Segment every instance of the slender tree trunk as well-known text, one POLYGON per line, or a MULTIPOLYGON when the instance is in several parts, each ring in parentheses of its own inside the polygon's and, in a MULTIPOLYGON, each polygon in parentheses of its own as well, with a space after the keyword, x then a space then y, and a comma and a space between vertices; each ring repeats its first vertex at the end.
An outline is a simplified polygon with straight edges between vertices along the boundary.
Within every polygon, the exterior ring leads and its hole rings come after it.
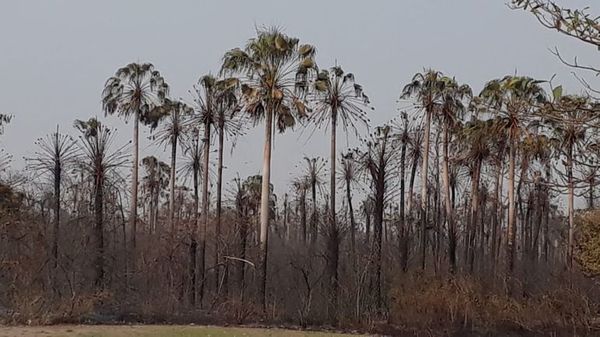
POLYGON ((481 166, 481 160, 477 159, 475 163, 474 162, 473 172, 471 180, 472 184, 471 191, 471 206, 470 223, 468 236, 468 246, 469 254, 468 258, 469 270, 472 274, 474 271, 474 267, 476 244, 475 240, 476 236, 478 214, 479 210, 479 186, 481 166))
POLYGON ((313 179, 311 182, 311 190, 312 206, 311 223, 310 225, 311 229, 310 242, 313 247, 316 243, 318 234, 317 216, 318 217, 317 213, 316 190, 316 183, 313 179))
POLYGON ((265 137, 263 153, 263 164, 262 177, 260 219, 260 270, 259 301, 261 309, 266 313, 266 287, 267 279, 268 247, 269 217, 270 182, 271 164, 272 138, 273 107, 266 108, 265 129, 265 137))
POLYGON ((448 224, 448 236, 449 250, 448 250, 450 266, 450 272, 455 274, 456 268, 456 237, 455 228, 453 220, 453 215, 451 195, 449 171, 449 156, 448 152, 449 140, 449 133, 448 126, 445 122, 443 133, 443 179, 445 198, 445 204, 446 220, 448 224))
POLYGON ((346 178, 346 197, 348 202, 350 222, 351 247, 352 261, 355 261, 356 253, 356 226, 352 201, 351 190, 350 180, 346 178))
POLYGON ((515 172, 516 150, 516 145, 512 131, 510 137, 509 151, 508 186, 508 213, 507 240, 507 257, 508 261, 507 266, 509 274, 513 274, 514 266, 515 251, 514 246, 515 238, 516 234, 515 229, 516 212, 515 205, 515 172))
POLYGON ((306 191, 302 191, 301 194, 300 204, 301 220, 300 218, 302 235, 301 234, 303 244, 306 244, 307 240, 307 220, 306 199, 306 191))
POLYGON ((56 276, 58 275, 59 255, 58 251, 59 249, 59 238, 60 234, 59 230, 60 226, 60 211, 61 189, 62 165, 60 157, 60 149, 58 149, 59 139, 58 129, 55 135, 56 139, 55 143, 56 149, 55 147, 54 170, 54 218, 52 242, 52 259, 53 273, 52 278, 54 282, 53 287, 56 292, 56 276))
POLYGON ((173 136, 172 142, 171 155, 170 189, 169 202, 169 220, 171 228, 171 240, 173 240, 175 236, 175 191, 176 169, 177 143, 177 137, 173 136))
POLYGON ((495 180, 495 186, 493 203, 492 226, 492 235, 491 254, 490 254, 492 266, 492 271, 494 275, 496 270, 498 240, 500 227, 500 216, 501 212, 498 210, 502 208, 501 195, 501 187, 502 163, 497 166, 497 174, 495 180))
POLYGON ((331 318, 335 321, 337 317, 338 278, 339 248, 339 233, 336 220, 336 137, 337 111, 334 105, 332 110, 331 123, 330 157, 330 209, 328 241, 328 268, 330 289, 331 293, 330 312, 331 318))
POLYGON ((421 204, 420 211, 421 233, 421 267, 424 271, 426 264, 426 255, 427 233, 427 201, 428 197, 427 190, 427 185, 429 158, 430 138, 431 116, 431 112, 427 110, 426 114, 425 131, 424 146, 422 166, 421 177, 421 204))
MULTIPOLYGON (((403 140, 401 149, 400 166, 400 202, 399 207, 400 215, 400 227, 398 233, 399 238, 398 239, 399 243, 400 255, 400 265, 403 272, 407 272, 408 249, 407 240, 407 235, 405 213, 405 175, 406 153, 406 147, 407 145, 405 140, 403 140)), ((405 139, 406 137, 407 131, 405 128, 404 133, 405 139)))
POLYGON ((134 118, 134 125, 133 138, 134 146, 133 162, 132 175, 131 196, 130 221, 131 229, 132 233, 131 236, 133 253, 132 254, 135 262, 135 254, 137 235, 137 215, 138 193, 138 178, 139 156, 139 111, 136 110, 134 118))
POLYGON ((571 145, 568 150, 567 157, 568 200, 568 237, 567 264, 570 270, 573 268, 573 264, 574 240, 574 192, 573 169, 573 150, 571 145))
POLYGON ((103 172, 97 172, 95 184, 95 198, 94 202, 95 214, 95 239, 96 243, 95 280, 95 284, 97 288, 102 289, 104 285, 104 239, 103 222, 104 218, 103 203, 103 193, 104 183, 103 172))
MULTIPOLYGON (((200 221, 199 212, 199 171, 196 163, 194 163, 193 172, 194 196, 194 217, 190 235, 189 258, 189 270, 190 288, 189 299, 191 307, 195 307, 196 303, 197 260, 197 235, 200 221)), ((198 147, 200 145, 196 142, 194 146, 198 147)))
POLYGON ((211 131, 211 125, 207 118, 204 126, 203 149, 203 163, 202 172, 203 176, 202 187, 202 223, 200 239, 200 280, 201 280, 199 292, 199 300, 201 307, 204 296, 205 281, 206 275, 205 276, 206 263, 206 247, 207 231, 209 219, 209 207, 208 203, 209 201, 208 194, 209 180, 208 182, 209 174, 210 139, 211 131))
MULTIPOLYGON (((222 186, 223 164, 224 133, 224 127, 223 122, 224 116, 221 115, 218 133, 218 155, 217 178, 216 212, 215 241, 215 263, 217 266, 220 262, 220 253, 221 233, 222 211, 222 186)), ((216 286, 215 290, 219 288, 219 284, 221 267, 220 266, 215 269, 216 277, 215 276, 216 286)))

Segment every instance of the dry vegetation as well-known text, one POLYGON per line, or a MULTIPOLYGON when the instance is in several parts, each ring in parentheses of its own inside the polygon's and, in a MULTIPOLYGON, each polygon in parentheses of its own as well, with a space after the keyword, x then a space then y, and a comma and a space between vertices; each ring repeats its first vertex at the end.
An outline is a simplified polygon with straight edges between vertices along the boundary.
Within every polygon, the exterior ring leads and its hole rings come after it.
MULTIPOLYGON (((251 323, 293 325, 301 328, 330 327, 397 335, 597 335, 600 291, 594 279, 600 272, 600 214, 596 209, 600 145, 600 106, 593 94, 598 92, 581 79, 590 94, 568 96, 559 85, 523 76, 507 76, 490 80, 479 93, 451 76, 429 69, 415 75, 398 95, 411 108, 364 136, 372 103, 353 74, 336 67, 317 67, 316 48, 273 28, 265 28, 244 46, 225 53, 219 75, 203 75, 191 92, 193 104, 170 99, 169 85, 151 63, 131 63, 117 70, 105 83, 101 101, 107 120, 75 121, 73 131, 55 131, 35 143, 37 153, 27 160, 26 173, 10 170, 10 157, 0 151, 0 321, 6 324, 124 323, 235 324, 251 323), (272 137, 295 126, 329 130, 330 158, 297 158, 301 169, 283 195, 276 195, 270 180, 272 137), (255 124, 266 128, 262 174, 223 182, 223 152, 229 143, 244 136, 246 126, 255 124), (170 150, 169 164, 153 156, 138 158, 139 128, 149 127, 157 146, 165 146, 170 150), (114 130, 107 126, 112 115, 133 120, 133 143, 124 145, 114 144, 114 130), (337 150, 337 132, 364 138, 360 148, 337 150), (586 210, 575 210, 575 197, 586 199, 586 210)), ((183 327, 57 327, 41 328, 1 328, 0 335, 94 336, 317 335, 300 332, 183 327)), ((529 10, 546 26, 600 47, 599 23, 584 11, 566 10, 542 0, 512 1, 513 8, 529 10)), ((0 115, 0 130, 11 118, 0 115)))

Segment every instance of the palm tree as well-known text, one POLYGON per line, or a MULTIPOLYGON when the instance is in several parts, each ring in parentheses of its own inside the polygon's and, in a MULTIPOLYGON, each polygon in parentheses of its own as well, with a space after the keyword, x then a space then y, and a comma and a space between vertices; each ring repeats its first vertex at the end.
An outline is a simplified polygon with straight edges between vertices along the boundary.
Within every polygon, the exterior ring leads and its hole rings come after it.
POLYGON ((160 203, 160 198, 169 183, 170 167, 165 163, 153 156, 148 156, 142 159, 142 164, 146 173, 146 174, 142 179, 143 188, 147 191, 147 195, 150 205, 150 232, 156 232, 158 228, 158 224, 160 203))
POLYGON ((470 217, 467 223, 468 224, 467 237, 465 240, 465 249, 470 272, 473 272, 474 267, 475 247, 475 236, 480 206, 479 197, 480 184, 482 167, 485 159, 490 155, 490 137, 493 133, 494 125, 494 119, 484 120, 476 119, 465 124, 458 132, 458 138, 462 147, 459 162, 467 163, 471 177, 471 204, 470 217))
POLYGON ((255 38, 249 40, 244 50, 238 48, 228 51, 223 58, 222 72, 243 75, 242 84, 242 100, 243 110, 257 123, 265 119, 265 135, 262 176, 260 236, 261 248, 260 293, 261 297, 260 302, 264 311, 265 307, 267 264, 267 256, 269 209, 269 194, 273 124, 282 132, 295 124, 295 112, 301 117, 305 115, 306 109, 302 95, 308 88, 308 81, 315 64, 314 60, 315 48, 309 45, 300 45, 298 39, 287 36, 277 28, 259 29, 255 38))
POLYGON ((171 228, 171 235, 173 238, 175 231, 175 197, 176 167, 177 152, 178 144, 183 140, 185 133, 185 119, 193 113, 193 109, 181 101, 172 101, 167 99, 164 104, 158 107, 156 113, 162 115, 166 116, 164 124, 156 134, 156 138, 162 145, 171 145, 171 164, 169 196, 169 221, 171 228))
POLYGON ((204 134, 202 140, 203 144, 202 155, 203 153, 202 175, 202 220, 200 248, 200 260, 201 264, 200 269, 200 279, 202 280, 199 291, 199 301, 201 306, 204 295, 205 279, 204 275, 206 267, 206 238, 209 219, 209 201, 208 197, 209 189, 209 169, 210 145, 212 133, 212 127, 216 125, 217 121, 216 113, 217 79, 210 74, 201 77, 197 86, 194 87, 195 95, 194 99, 196 112, 198 113, 197 118, 203 129, 204 134))
POLYGON ((115 71, 114 75, 106 81, 102 94, 102 103, 104 112, 111 115, 116 114, 127 120, 132 116, 134 120, 133 140, 134 146, 131 197, 130 222, 132 233, 132 245, 135 250, 136 244, 137 218, 138 188, 139 146, 139 122, 155 128, 158 122, 151 112, 155 107, 163 104, 169 92, 169 87, 160 73, 149 63, 131 63, 115 71))
POLYGON ((349 151, 343 154, 342 153, 341 165, 340 180, 344 183, 346 195, 346 200, 348 204, 348 210, 350 221, 350 232, 351 248, 352 258, 354 261, 356 250, 356 223, 352 199, 352 186, 356 181, 360 172, 357 161, 356 160, 354 151, 349 151))
MULTIPOLYGON (((57 125, 57 131, 43 138, 37 139, 36 144, 39 149, 33 158, 26 158, 29 168, 36 171, 38 175, 43 176, 49 175, 53 185, 54 212, 52 240, 52 264, 54 272, 54 277, 56 277, 59 263, 59 239, 61 200, 61 186, 66 173, 77 157, 77 151, 76 142, 69 136, 60 133, 57 125)), ((52 287, 56 291, 56 283, 52 287)))
MULTIPOLYGON (((442 77, 439 81, 441 82, 439 86, 441 91, 441 104, 437 118, 442 125, 443 159, 442 163, 443 171, 442 175, 443 179, 445 198, 446 218, 448 227, 450 271, 453 273, 456 269, 456 238, 455 225, 453 219, 453 210, 451 198, 450 180, 449 173, 449 155, 450 133, 466 110, 466 106, 464 100, 472 97, 472 89, 467 85, 459 85, 454 78, 442 77)), ((475 200, 476 203, 478 201, 472 196, 475 200)))
POLYGON ((566 176, 568 195, 568 238, 567 261, 568 265, 571 269, 573 265, 574 239, 574 194, 575 182, 573 170, 576 162, 581 162, 579 157, 587 152, 588 148, 587 144, 589 140, 587 132, 595 119, 597 118, 593 112, 590 101, 588 97, 566 95, 555 97, 555 101, 545 107, 543 116, 544 120, 550 128, 551 134, 551 141, 560 156, 566 158, 563 162, 566 172, 566 176))
POLYGON ((310 241, 312 246, 316 243, 318 234, 318 219, 317 196, 317 188, 320 188, 324 182, 322 179, 323 171, 325 167, 325 163, 322 158, 318 157, 309 158, 304 156, 304 159, 306 164, 305 169, 304 176, 310 187, 311 193, 312 209, 310 225, 310 241))
POLYGON ((304 175, 293 180, 292 185, 295 192, 296 192, 300 209, 300 235, 302 243, 306 245, 307 237, 307 220, 306 201, 306 197, 307 193, 310 188, 310 184, 304 175))
MULTIPOLYGON (((239 111, 238 88, 238 81, 234 78, 219 80, 215 85, 217 90, 215 99, 216 113, 216 126, 218 134, 218 153, 217 176, 216 213, 215 238, 215 263, 218 265, 220 258, 221 227, 222 217, 222 186, 224 141, 226 134, 232 138, 240 134, 242 125, 240 120, 237 115, 239 111)), ((215 279, 218 289, 220 266, 216 270, 216 275, 215 279)))
POLYGON ((184 146, 184 155, 186 159, 182 167, 183 172, 187 176, 192 176, 194 203, 193 207, 194 213, 193 223, 189 235, 190 244, 189 245, 189 266, 188 275, 190 284, 189 301, 193 308, 196 304, 196 295, 197 267, 197 235, 200 220, 199 213, 199 178, 202 173, 202 168, 203 148, 200 144, 200 137, 198 128, 195 127, 188 129, 183 142, 184 146))
MULTIPOLYGON (((346 132, 349 128, 356 133, 358 132, 356 122, 368 126, 366 114, 363 108, 369 104, 368 96, 364 93, 361 85, 356 83, 352 73, 345 73, 341 67, 336 65, 329 70, 320 70, 314 85, 315 93, 313 100, 315 108, 311 117, 318 127, 330 123, 331 127, 330 154, 330 213, 329 218, 331 231, 337 232, 336 213, 336 169, 337 157, 336 148, 337 126, 339 121, 346 132)), ((333 292, 337 294, 337 259, 333 257, 338 255, 339 247, 332 243, 330 256, 328 261, 331 265, 329 269, 333 292)))
POLYGON ((412 82, 405 86, 401 95, 401 99, 409 98, 414 96, 417 100, 417 106, 425 112, 424 130, 423 157, 421 175, 421 206, 420 211, 421 233, 421 268, 425 268, 426 239, 427 231, 427 186, 430 144, 430 135, 431 123, 433 115, 440 104, 440 100, 442 96, 442 89, 444 82, 442 73, 430 69, 423 73, 418 73, 414 75, 412 82))
POLYGON ((111 174, 115 174, 118 169, 126 164, 127 160, 127 155, 122 147, 113 151, 111 148, 114 141, 115 134, 111 130, 104 126, 95 118, 91 118, 87 121, 75 120, 74 127, 81 132, 79 148, 83 156, 81 163, 84 171, 93 179, 94 207, 94 216, 95 222, 94 231, 96 247, 96 255, 94 264, 95 268, 95 285, 101 289, 104 285, 105 266, 104 257, 104 207, 106 184, 106 180, 111 174))
POLYGON ((372 250, 374 258, 373 285, 375 293, 375 300, 378 308, 382 308, 382 257, 384 210, 389 199, 390 195, 390 179, 395 161, 395 150, 393 147, 392 137, 389 126, 377 127, 371 138, 366 144, 366 149, 359 154, 359 160, 372 180, 373 200, 373 241, 372 250))
POLYGON ((487 104, 488 109, 500 117, 498 125, 507 135, 509 156, 508 179, 508 200, 509 204, 507 234, 507 245, 508 271, 512 273, 514 266, 514 244, 516 235, 515 228, 516 217, 515 198, 515 171, 517 151, 517 145, 527 120, 531 115, 536 103, 542 103, 546 101, 546 95, 539 83, 543 82, 528 77, 512 76, 507 76, 501 79, 497 79, 487 82, 479 96, 483 103, 487 104))

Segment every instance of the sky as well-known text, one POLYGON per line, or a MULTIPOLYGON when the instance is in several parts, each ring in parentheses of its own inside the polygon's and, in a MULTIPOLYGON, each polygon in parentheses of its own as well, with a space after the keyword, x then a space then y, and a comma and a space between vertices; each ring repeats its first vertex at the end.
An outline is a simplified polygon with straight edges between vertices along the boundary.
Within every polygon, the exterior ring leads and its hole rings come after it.
MULTIPOLYGON (((201 1, 110 0, 96 1, 66 0, 1 0, 0 5, 0 111, 15 116, 0 138, 0 147, 14 155, 13 169, 24 169, 23 157, 34 155, 34 141, 59 127, 66 133, 76 135, 72 121, 96 116, 107 125, 118 129, 117 145, 131 140, 132 124, 125 124, 116 116, 105 117, 101 108, 101 93, 105 82, 118 68, 131 62, 152 62, 171 86, 171 97, 192 101, 189 91, 202 75, 218 72, 223 54, 230 49, 243 46, 259 26, 280 26, 288 34, 317 47, 317 62, 322 69, 338 63, 346 71, 354 73, 357 82, 362 84, 375 110, 368 113, 374 127, 394 118, 406 103, 398 102, 399 94, 415 73, 427 68, 435 68, 471 86, 476 94, 488 80, 515 73, 541 79, 549 79, 555 74, 554 85, 562 84, 568 93, 579 93, 583 89, 571 73, 549 50, 558 47, 567 59, 577 55, 580 63, 597 64, 597 49, 543 27, 528 13, 509 9, 505 0, 397 0, 360 1, 356 0, 251 1, 243 0, 201 1)), ((310 132, 298 129, 275 137, 272 166, 272 179, 277 193, 284 193, 294 175, 298 173, 304 156, 328 156, 328 135, 325 130, 310 132)), ((224 182, 229 183, 238 174, 242 177, 261 173, 263 129, 259 126, 240 139, 233 150, 228 146, 225 159, 224 182)), ((141 157, 153 154, 168 163, 169 157, 163 148, 143 140, 141 157)), ((354 137, 340 135, 338 149, 358 145, 354 137)), ((590 5, 592 1, 570 0, 561 3, 574 8, 590 5)), ((591 74, 584 74, 593 86, 599 81, 591 74)), ((142 135, 145 139, 151 133, 144 127, 142 135)), ((599 13, 592 5, 592 12, 599 13)))

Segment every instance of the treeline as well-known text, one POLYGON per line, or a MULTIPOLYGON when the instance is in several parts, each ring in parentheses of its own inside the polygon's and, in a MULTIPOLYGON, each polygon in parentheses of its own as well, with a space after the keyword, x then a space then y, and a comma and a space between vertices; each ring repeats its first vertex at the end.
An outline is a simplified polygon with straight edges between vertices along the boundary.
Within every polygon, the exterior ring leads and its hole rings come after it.
MULTIPOLYGON (((192 103, 172 99, 163 75, 149 63, 131 63, 119 69, 107 81, 101 94, 103 113, 133 121, 133 142, 115 145, 114 130, 95 118, 74 122, 74 132, 56 131, 36 142, 36 154, 26 159, 29 175, 12 172, 8 155, 1 155, 0 196, 0 306, 7 321, 22 322, 31 319, 44 322, 115 319, 226 321, 242 322, 261 318, 273 322, 354 326, 371 329, 383 321, 398 325, 438 327, 475 325, 535 329, 589 328, 597 309, 596 290, 586 276, 594 275, 597 268, 595 214, 588 213, 577 227, 575 197, 586 199, 586 209, 596 208, 600 146, 598 135, 600 106, 592 94, 570 95, 552 82, 512 75, 490 80, 479 93, 442 71, 427 69, 408 80, 399 96, 405 110, 367 136, 368 114, 377 112, 354 75, 337 66, 325 68, 316 65, 316 48, 273 28, 264 28, 243 47, 225 52, 218 75, 203 75, 193 89, 192 103), (284 195, 276 195, 270 178, 273 136, 295 127, 325 129, 330 137, 330 158, 297 158, 301 168, 284 195), (248 125, 264 126, 263 174, 223 182, 224 148, 243 137, 248 125), (153 156, 139 159, 139 127, 150 127, 155 145, 170 148, 169 164, 153 156), (338 150, 336 136, 343 133, 363 139, 359 148, 338 150)), ((513 7, 529 9, 543 21, 546 15, 558 23, 551 27, 584 37, 600 46, 600 42, 589 21, 543 1, 513 1, 513 7)), ((11 121, 4 114, 0 126, 11 121)))

